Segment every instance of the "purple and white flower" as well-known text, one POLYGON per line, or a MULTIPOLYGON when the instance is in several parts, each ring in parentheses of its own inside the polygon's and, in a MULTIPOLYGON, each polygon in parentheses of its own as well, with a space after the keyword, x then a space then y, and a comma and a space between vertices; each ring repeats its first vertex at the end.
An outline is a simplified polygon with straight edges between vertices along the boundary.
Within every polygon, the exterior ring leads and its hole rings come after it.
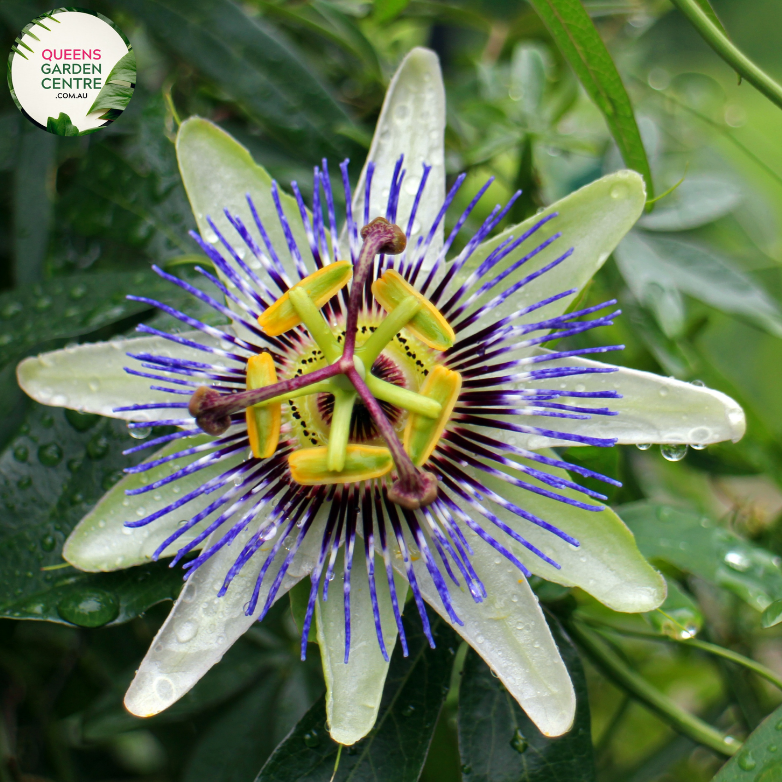
POLYGON ((426 602, 482 656, 545 735, 560 735, 572 724, 576 702, 569 677, 527 579, 531 574, 586 591, 616 611, 651 611, 665 599, 664 579, 640 556, 631 534, 596 491, 582 487, 567 474, 616 482, 561 460, 551 447, 651 443, 704 445, 743 436, 742 408, 720 392, 596 361, 592 356, 622 348, 546 349, 547 342, 613 323, 616 301, 586 308, 571 304, 644 210, 645 192, 641 176, 626 170, 602 178, 511 229, 493 232, 515 200, 494 208, 473 235, 464 237, 466 221, 491 183, 482 187, 446 234, 446 214, 465 183, 461 175, 446 193, 444 159, 445 97, 436 55, 418 48, 408 55, 391 82, 365 167, 355 190, 350 187, 347 161, 339 167, 348 217, 339 233, 327 161, 314 170, 313 202, 308 209, 295 182, 288 196, 235 140, 207 121, 193 117, 179 128, 176 154, 201 235, 195 237, 214 268, 200 270, 214 288, 209 294, 160 269, 158 273, 231 321, 218 327, 133 293, 181 322, 182 329, 169 334, 141 324, 140 337, 55 351, 21 362, 18 382, 36 401, 126 419, 131 430, 167 425, 178 431, 133 446, 127 453, 157 449, 106 495, 70 535, 63 556, 88 572, 114 570, 169 556, 185 569, 186 585, 144 659, 125 699, 129 711, 145 717, 159 712, 180 698, 270 606, 304 577, 312 584, 301 643, 304 656, 310 627, 315 625, 327 686, 327 712, 333 739, 351 745, 373 728, 391 653, 397 641, 406 649, 401 612, 417 612, 431 643, 426 602), (354 280, 320 302, 307 284, 349 259, 354 280), (407 238, 404 250, 372 238, 394 223, 407 238), (378 297, 380 278, 403 296, 392 303, 378 297), (272 306, 281 300, 295 320, 285 329, 272 306), (255 362, 263 355, 271 380, 255 382, 255 362), (427 328, 453 333, 445 344, 427 337, 427 328), (415 436, 432 441, 415 464, 415 436))

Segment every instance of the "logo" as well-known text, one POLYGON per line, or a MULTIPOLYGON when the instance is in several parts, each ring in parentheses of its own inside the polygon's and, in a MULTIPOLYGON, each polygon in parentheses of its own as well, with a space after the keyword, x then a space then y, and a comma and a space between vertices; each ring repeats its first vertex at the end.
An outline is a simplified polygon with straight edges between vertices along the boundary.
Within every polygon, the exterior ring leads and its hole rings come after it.
POLYGON ((74 136, 93 132, 113 122, 127 106, 133 94, 136 80, 135 54, 128 40, 107 17, 93 11, 71 7, 55 9, 36 18, 25 27, 16 39, 9 56, 8 73, 9 88, 18 108, 35 125, 57 135, 74 136))

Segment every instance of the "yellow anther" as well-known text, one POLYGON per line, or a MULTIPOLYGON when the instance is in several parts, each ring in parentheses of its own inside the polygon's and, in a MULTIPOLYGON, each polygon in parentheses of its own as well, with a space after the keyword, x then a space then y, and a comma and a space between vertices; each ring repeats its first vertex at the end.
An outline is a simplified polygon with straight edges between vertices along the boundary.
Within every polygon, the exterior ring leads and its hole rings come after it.
POLYGON ((343 469, 339 472, 328 469, 328 447, 316 447, 297 450, 289 456, 288 461, 293 480, 300 484, 307 485, 341 484, 357 482, 378 478, 390 472, 394 465, 390 451, 384 447, 364 445, 347 445, 343 469))
MULTIPOLYGON (((292 289, 300 289, 304 290, 317 308, 321 308, 343 287, 347 284, 352 275, 352 264, 347 261, 336 261, 309 275, 294 285, 292 289)), ((300 316, 290 299, 288 291, 258 317, 258 322, 268 336, 278 336, 295 327, 301 322, 300 316)))
POLYGON ((428 460, 441 437, 451 415, 462 386, 462 377, 459 373, 438 365, 430 372, 420 393, 424 396, 438 402, 441 406, 441 413, 434 419, 413 413, 409 416, 404 435, 404 446, 412 461, 417 466, 422 466, 428 460))
MULTIPOLYGON (((259 458, 268 458, 276 451, 280 436, 281 424, 281 402, 268 402, 256 407, 247 407, 246 412, 246 420, 251 449, 254 457, 259 458)), ((272 357, 268 352, 250 357, 247 363, 247 390, 253 390, 277 383, 277 376, 272 357)))
POLYGON ((420 308, 405 327, 428 346, 436 350, 445 350, 453 345, 455 340, 455 332, 445 318, 436 307, 409 284, 395 270, 388 270, 372 284, 372 292, 375 298, 389 314, 410 296, 415 297, 420 303, 420 308))

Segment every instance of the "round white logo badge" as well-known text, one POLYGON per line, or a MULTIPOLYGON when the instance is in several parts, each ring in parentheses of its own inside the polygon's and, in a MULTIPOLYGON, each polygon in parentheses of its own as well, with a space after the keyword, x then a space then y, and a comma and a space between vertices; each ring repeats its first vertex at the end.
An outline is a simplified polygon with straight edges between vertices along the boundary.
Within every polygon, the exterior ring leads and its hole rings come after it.
POLYGON ((69 136, 92 132, 113 122, 127 106, 132 96, 136 80, 135 54, 128 40, 108 18, 94 11, 72 8, 58 8, 36 18, 25 27, 16 39, 9 57, 8 77, 11 93, 19 109, 34 124, 55 134, 69 136))

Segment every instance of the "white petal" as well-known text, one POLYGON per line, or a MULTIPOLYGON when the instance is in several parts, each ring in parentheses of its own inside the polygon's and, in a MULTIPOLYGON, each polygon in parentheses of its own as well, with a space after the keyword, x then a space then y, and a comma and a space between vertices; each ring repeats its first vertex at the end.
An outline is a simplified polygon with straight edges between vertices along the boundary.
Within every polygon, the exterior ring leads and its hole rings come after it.
MULTIPOLYGON (((644 207, 646 195, 643 179, 634 171, 618 171, 589 184, 541 211, 519 225, 510 228, 479 246, 467 266, 458 277, 457 284, 461 284, 497 246, 512 236, 517 238, 543 218, 554 213, 558 214, 512 252, 486 276, 493 278, 559 231, 563 235, 478 299, 468 312, 487 303, 495 296, 516 282, 553 261, 573 247, 573 254, 560 264, 529 283, 491 310, 493 319, 507 316, 524 307, 570 289, 580 291, 604 263, 622 238, 637 220, 644 207)), ((518 322, 528 322, 553 317, 565 311, 578 294, 574 293, 520 318, 518 322)), ((476 290, 488 280, 482 278, 473 282, 468 293, 476 290)), ((462 332, 466 335, 485 326, 485 322, 480 322, 462 332)))
MULTIPOLYGON (((567 586, 578 586, 617 612, 642 612, 652 610, 661 604, 666 594, 665 582, 661 575, 650 566, 638 550, 633 535, 619 517, 610 509, 597 512, 576 508, 522 489, 476 469, 473 474, 480 483, 514 504, 559 528, 580 542, 577 548, 549 532, 493 503, 491 510, 519 534, 560 565, 558 570, 498 530, 495 534, 535 575, 567 586)), ((570 478, 566 471, 519 459, 523 463, 565 479, 570 478)), ((556 490, 562 494, 588 502, 589 498, 575 492, 556 490)), ((525 475, 523 479, 534 485, 543 486, 533 478, 525 475)), ((488 521, 482 520, 482 526, 487 527, 488 521)), ((547 453, 555 459, 557 454, 547 453)))
MULTIPOLYGON (((450 591, 453 607, 465 626, 452 626, 482 657, 544 735, 555 736, 563 734, 571 727, 575 714, 575 694, 568 674, 535 596, 522 574, 470 531, 465 533, 474 551, 471 562, 487 589, 488 597, 481 603, 476 603, 466 589, 458 589, 451 584, 450 591)), ((421 560, 414 564, 422 594, 430 605, 449 622, 439 596, 421 560)))
MULTIPOLYGON (((332 740, 344 745, 351 745, 367 735, 376 721, 389 664, 384 660, 380 650, 374 624, 363 545, 359 540, 353 560, 350 585, 351 615, 351 641, 349 662, 344 664, 345 636, 345 622, 343 592, 343 567, 341 553, 329 591, 329 599, 324 603, 319 597, 316 607, 318 639, 327 689, 326 702, 327 717, 332 740)), ((390 659, 396 640, 397 632, 382 559, 377 559, 375 569, 379 610, 385 646, 390 659)), ((403 606, 408 584, 402 576, 396 576, 395 582, 399 603, 403 606)))
MULTIPOLYGON (((188 692, 213 665, 220 661, 227 650, 257 619, 274 578, 287 552, 282 548, 266 575, 255 615, 247 617, 244 611, 265 558, 264 553, 271 550, 275 540, 266 542, 252 560, 240 571, 222 598, 216 597, 225 576, 250 535, 266 516, 262 513, 261 518, 198 569, 188 580, 168 617, 156 635, 125 697, 126 709, 137 716, 152 716, 167 708, 188 692)), ((278 599, 313 569, 319 538, 310 533, 295 557, 277 595, 278 599)), ((216 542, 225 533, 218 531, 209 541, 216 542)))
MULTIPOLYGON (((711 444, 727 440, 738 441, 745 433, 746 423, 743 410, 733 399, 718 391, 646 372, 620 367, 612 373, 579 375, 566 378, 525 383, 525 387, 565 388, 580 391, 611 390, 622 394, 623 399, 591 400, 618 412, 615 416, 595 416, 587 420, 556 419, 541 417, 524 418, 522 424, 593 437, 617 438, 619 444, 658 443, 681 444, 711 444)), ((571 445, 575 443, 535 435, 527 439, 525 446, 536 450, 555 445, 571 445)), ((550 365, 595 367, 605 367, 610 365, 578 358, 567 358, 550 365)), ((540 369, 550 364, 544 362, 535 366, 540 369)))
MULTIPOLYGON (((181 521, 192 518, 217 498, 218 494, 203 494, 141 528, 129 528, 124 526, 125 521, 136 521, 161 509, 199 487, 212 478, 221 474, 242 461, 246 455, 243 450, 214 465, 182 478, 155 491, 127 496, 124 491, 139 488, 166 476, 204 454, 198 454, 161 465, 144 473, 129 474, 112 487, 79 523, 69 536, 64 546, 63 558, 81 570, 91 572, 118 570, 148 562, 160 544, 177 529, 181 521)), ((171 555, 198 535, 225 508, 221 508, 183 535, 163 553, 163 557, 171 555)), ((154 453, 153 460, 212 439, 205 436, 175 441, 154 453)))
MULTIPOLYGON (((17 368, 17 379, 22 389, 37 402, 46 405, 68 408, 115 418, 139 422, 159 420, 166 418, 189 418, 189 413, 185 409, 114 412, 114 408, 142 403, 181 401, 187 398, 149 389, 156 381, 128 374, 123 368, 128 367, 144 371, 137 360, 129 358, 127 353, 146 352, 200 361, 208 360, 208 353, 176 344, 159 337, 141 337, 75 346, 24 359, 17 368)), ((204 345, 216 345, 215 340, 198 331, 181 335, 204 345)))
MULTIPOLYGON (((397 159, 404 154, 403 168, 407 171, 401 189, 396 222, 405 232, 423 171, 423 162, 432 167, 407 245, 412 248, 421 237, 425 237, 443 203, 445 192, 444 137, 445 121, 445 94, 438 57, 433 51, 415 47, 402 61, 388 88, 367 159, 375 164, 370 201, 370 218, 385 216, 389 189, 397 159)), ((353 215, 360 229, 363 224, 366 163, 353 197, 353 215)), ((432 263, 443 245, 443 227, 442 223, 434 236, 424 263, 425 269, 432 263)), ((348 257, 345 230, 340 241, 343 257, 348 257)))
MULTIPOLYGON (((247 247, 225 216, 223 210, 227 208, 233 215, 240 218, 262 249, 266 249, 260 237, 246 199, 246 193, 250 195, 277 254, 293 281, 298 279, 295 264, 288 247, 271 194, 272 179, 265 169, 254 162, 248 150, 227 133, 206 119, 193 117, 182 123, 177 134, 176 149, 181 175, 200 233, 204 239, 218 249, 229 263, 236 265, 206 221, 209 216, 229 243, 245 252, 245 261, 255 263, 247 247)), ((280 190, 280 199, 302 256, 310 271, 315 269, 297 204, 294 198, 280 190)), ((274 284, 259 264, 253 270, 269 285, 274 284)))

